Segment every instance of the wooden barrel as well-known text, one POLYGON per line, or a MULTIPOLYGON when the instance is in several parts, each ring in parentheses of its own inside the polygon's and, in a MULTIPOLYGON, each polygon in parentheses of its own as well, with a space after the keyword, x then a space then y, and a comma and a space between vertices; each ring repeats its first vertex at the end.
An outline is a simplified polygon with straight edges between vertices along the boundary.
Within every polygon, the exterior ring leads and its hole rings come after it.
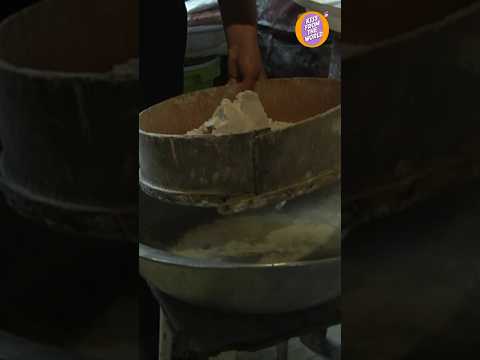
POLYGON ((222 206, 226 209, 239 203, 238 208, 263 206, 263 202, 269 202, 287 194, 293 196, 313 190, 322 184, 337 181, 340 173, 340 82, 332 79, 308 78, 272 79, 257 83, 256 89, 268 115, 274 120, 294 123, 289 128, 273 131, 263 131, 221 136, 185 136, 186 132, 197 127, 210 118, 223 97, 228 97, 228 87, 218 87, 192 93, 168 100, 143 111, 140 115, 140 137, 139 141, 140 163, 140 185, 146 193, 164 200, 198 206, 222 206))
POLYGON ((10 203, 22 214, 65 230, 107 237, 123 236, 126 223, 135 223, 137 202, 137 169, 138 163, 136 130, 140 97, 140 89, 135 73, 116 66, 125 63, 137 56, 138 29, 137 2, 130 0, 45 0, 6 19, 0 26, 0 138, 3 148, 1 155, 1 176, 2 188, 10 203))

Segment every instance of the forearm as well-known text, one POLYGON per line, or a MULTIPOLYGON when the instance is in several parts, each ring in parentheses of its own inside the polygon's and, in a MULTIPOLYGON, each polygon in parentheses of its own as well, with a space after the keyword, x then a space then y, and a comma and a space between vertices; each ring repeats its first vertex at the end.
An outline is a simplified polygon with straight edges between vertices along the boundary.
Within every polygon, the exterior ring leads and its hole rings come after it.
POLYGON ((219 0, 220 9, 222 14, 222 18, 229 47, 235 47, 244 43, 257 44, 257 23, 256 0, 219 0))
POLYGON ((257 19, 256 2, 255 0, 219 0, 219 4, 224 26, 227 30, 232 25, 248 25, 252 26, 256 28, 257 19))
POLYGON ((230 78, 238 85, 240 90, 250 89, 254 89, 256 81, 265 75, 263 69, 261 55, 257 37, 257 25, 256 0, 218 0, 219 2, 224 27, 228 44, 228 65, 230 78))

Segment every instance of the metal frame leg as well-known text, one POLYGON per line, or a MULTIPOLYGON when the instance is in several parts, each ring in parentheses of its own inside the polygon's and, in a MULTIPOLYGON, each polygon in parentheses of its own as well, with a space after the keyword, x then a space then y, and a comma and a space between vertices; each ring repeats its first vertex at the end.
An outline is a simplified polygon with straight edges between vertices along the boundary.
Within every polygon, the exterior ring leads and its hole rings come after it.
POLYGON ((288 340, 277 345, 276 346, 277 360, 288 360, 288 340))
POLYGON ((168 322, 166 317, 161 307, 160 308, 160 317, 159 340, 159 360, 172 360, 173 340, 173 333, 168 322))
POLYGON ((307 347, 314 352, 318 354, 329 358, 340 359, 341 353, 341 349, 327 339, 327 332, 328 328, 323 328, 316 332, 302 337, 300 339, 303 344, 307 347))

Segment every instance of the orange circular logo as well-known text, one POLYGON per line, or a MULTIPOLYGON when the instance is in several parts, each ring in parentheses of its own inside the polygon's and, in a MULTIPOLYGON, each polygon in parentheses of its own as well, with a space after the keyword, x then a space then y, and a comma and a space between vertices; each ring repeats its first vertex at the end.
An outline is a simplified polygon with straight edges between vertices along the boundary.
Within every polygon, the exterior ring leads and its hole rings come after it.
POLYGON ((325 16, 318 12, 314 11, 309 11, 302 14, 298 17, 295 28, 296 37, 301 44, 306 47, 313 48, 318 47, 325 43, 328 38, 329 34, 329 26, 328 21, 325 16))

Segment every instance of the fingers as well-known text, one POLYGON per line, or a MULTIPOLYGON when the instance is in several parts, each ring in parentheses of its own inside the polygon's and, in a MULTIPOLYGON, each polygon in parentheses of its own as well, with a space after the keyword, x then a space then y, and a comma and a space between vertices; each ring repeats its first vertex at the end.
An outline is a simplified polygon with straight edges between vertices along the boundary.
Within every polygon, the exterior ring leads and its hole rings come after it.
POLYGON ((226 89, 226 93, 225 91, 224 97, 229 98, 227 99, 233 100, 238 93, 241 92, 241 89, 239 89, 239 85, 237 81, 234 79, 230 79, 227 84, 226 89))
POLYGON ((239 85, 242 91, 249 90, 254 90, 255 87, 258 80, 262 79, 263 66, 256 61, 252 61, 248 59, 249 61, 240 62, 237 67, 240 71, 239 85))
POLYGON ((253 90, 254 90, 256 84, 257 78, 249 77, 242 80, 238 85, 240 91, 253 90))
POLYGON ((240 55, 238 47, 230 47, 228 54, 228 62, 229 86, 234 84, 238 91, 254 90, 257 81, 266 78, 266 73, 262 63, 260 54, 255 51, 246 51, 244 48, 244 53, 240 55))
POLYGON ((239 85, 242 91, 249 90, 254 90, 257 82, 266 79, 266 74, 264 69, 262 65, 260 68, 256 67, 246 67, 246 70, 244 74, 242 72, 243 77, 240 82, 239 85))
POLYGON ((230 48, 228 52, 228 66, 229 80, 232 81, 238 81, 240 73, 239 75, 238 63, 239 59, 238 52, 237 48, 230 48))

